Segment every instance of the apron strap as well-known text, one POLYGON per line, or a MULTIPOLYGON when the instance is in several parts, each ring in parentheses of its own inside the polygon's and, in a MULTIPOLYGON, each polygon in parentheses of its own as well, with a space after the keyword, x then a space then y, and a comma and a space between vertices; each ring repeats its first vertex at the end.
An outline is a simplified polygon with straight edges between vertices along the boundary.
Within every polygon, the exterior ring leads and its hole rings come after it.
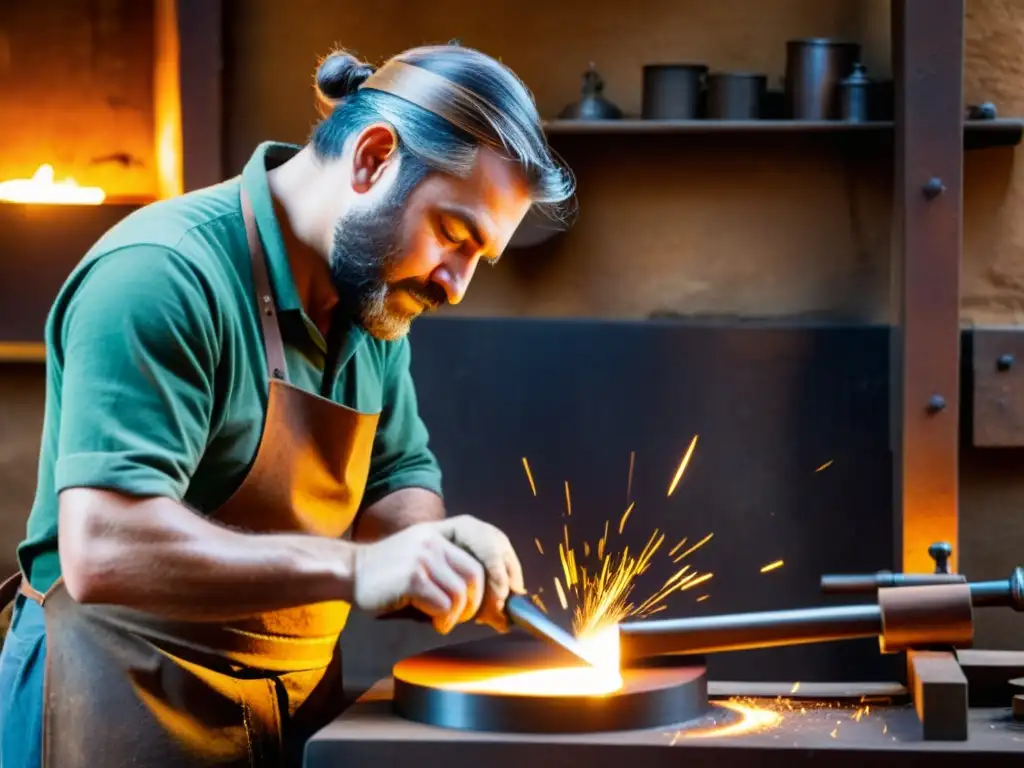
POLYGON ((253 275, 255 293, 261 322, 269 376, 271 380, 276 379, 288 381, 288 376, 282 337, 277 318, 277 309, 270 283, 265 253, 260 240, 255 217, 248 194, 242 186, 240 194, 241 205, 253 275))

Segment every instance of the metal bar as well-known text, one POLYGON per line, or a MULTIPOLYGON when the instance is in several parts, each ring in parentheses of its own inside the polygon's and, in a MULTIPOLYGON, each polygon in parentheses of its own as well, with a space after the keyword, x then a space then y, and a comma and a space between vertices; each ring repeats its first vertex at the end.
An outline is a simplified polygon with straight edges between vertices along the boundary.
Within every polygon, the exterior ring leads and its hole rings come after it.
POLYGON ((838 574, 822 575, 820 584, 822 594, 868 594, 883 588, 934 585, 939 584, 962 583, 966 581, 964 574, 897 574, 885 571, 873 574, 838 574))
MULTIPOLYGON (((620 625, 620 653, 623 661, 666 655, 693 655, 853 639, 881 635, 883 631, 883 607, 876 603, 858 605, 733 614, 675 619, 628 622, 620 625)), ((976 607, 1007 607, 1019 612, 1024 610, 1024 568, 1018 566, 1007 579, 969 584, 971 606, 976 607)), ((929 604, 929 599, 941 594, 950 587, 943 584, 917 587, 926 591, 911 599, 920 604, 929 604)), ((908 595, 899 589, 894 594, 908 595)))
POLYGON ((956 558, 958 530, 959 324, 959 282, 962 241, 963 87, 963 37, 965 0, 892 0, 892 42, 895 88, 895 175, 892 266, 895 330, 893 334, 891 394, 892 398, 895 571, 930 572, 927 545, 934 540, 951 542, 956 558))
POLYGON ((814 643, 876 636, 882 632, 881 611, 877 604, 762 612, 627 623, 620 626, 620 652, 622 661, 664 655, 693 655, 814 643))

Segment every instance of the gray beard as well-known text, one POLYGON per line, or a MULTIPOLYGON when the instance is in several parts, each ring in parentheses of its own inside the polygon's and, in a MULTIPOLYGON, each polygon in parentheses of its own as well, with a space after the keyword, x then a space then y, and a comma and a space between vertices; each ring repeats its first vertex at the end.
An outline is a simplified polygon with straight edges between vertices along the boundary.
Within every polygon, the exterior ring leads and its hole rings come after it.
POLYGON ((330 264, 333 282, 344 310, 356 318, 360 325, 375 338, 391 341, 404 337, 409 331, 412 317, 392 311, 387 304, 392 288, 387 279, 387 272, 400 255, 399 241, 400 236, 393 223, 400 218, 385 211, 372 214, 348 216, 336 226, 330 264))

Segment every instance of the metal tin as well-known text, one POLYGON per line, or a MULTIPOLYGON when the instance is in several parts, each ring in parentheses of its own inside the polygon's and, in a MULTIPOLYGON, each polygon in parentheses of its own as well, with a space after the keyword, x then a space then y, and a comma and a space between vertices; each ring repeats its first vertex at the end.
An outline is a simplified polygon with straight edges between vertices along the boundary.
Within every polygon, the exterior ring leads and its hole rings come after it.
POLYGON ((697 119, 700 115, 700 108, 708 70, 707 65, 679 63, 681 64, 654 64, 643 66, 642 118, 647 119, 674 120, 684 120, 697 119))
POLYGON ((707 118, 717 120, 754 120, 760 117, 767 85, 767 77, 762 74, 740 73, 713 73, 707 77, 707 118))
POLYGON ((841 80, 849 74, 860 57, 860 44, 824 38, 809 38, 788 41, 785 80, 788 117, 800 120, 824 120, 837 119, 839 115, 836 91, 841 80))

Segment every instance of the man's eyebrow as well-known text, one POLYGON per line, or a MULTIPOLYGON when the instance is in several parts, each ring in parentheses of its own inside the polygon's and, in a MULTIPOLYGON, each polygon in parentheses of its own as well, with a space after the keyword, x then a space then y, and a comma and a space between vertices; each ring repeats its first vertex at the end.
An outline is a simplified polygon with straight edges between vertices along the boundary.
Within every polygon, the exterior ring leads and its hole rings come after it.
POLYGON ((470 210, 458 205, 446 205, 441 209, 444 214, 458 220, 467 230, 476 243, 484 249, 483 258, 492 262, 497 262, 501 255, 493 253, 494 240, 485 227, 481 228, 478 220, 470 210))

